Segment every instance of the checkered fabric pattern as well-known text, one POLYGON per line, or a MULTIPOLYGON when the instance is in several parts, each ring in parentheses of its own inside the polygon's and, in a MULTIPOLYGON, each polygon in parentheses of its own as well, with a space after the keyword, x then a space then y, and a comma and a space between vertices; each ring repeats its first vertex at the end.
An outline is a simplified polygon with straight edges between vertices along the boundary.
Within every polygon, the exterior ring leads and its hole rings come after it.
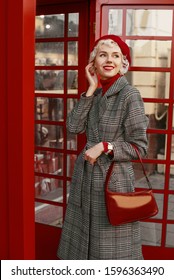
POLYGON ((140 94, 137 89, 129 85, 125 77, 126 76, 122 76, 112 85, 104 95, 102 95, 102 89, 98 89, 92 97, 86 97, 84 93, 77 104, 68 117, 67 122, 67 126, 69 131, 77 134, 85 131, 87 136, 87 143, 83 150, 77 158, 71 183, 71 190, 60 242, 58 249, 57 254, 60 259, 75 260, 85 260, 116 259, 120 260, 137 259, 143 259, 141 245, 140 224, 137 222, 116 226, 110 225, 107 217, 104 192, 104 183, 107 171, 112 160, 115 162, 109 185, 110 190, 121 192, 128 192, 134 190, 134 174, 131 160, 137 158, 136 152, 132 147, 130 143, 135 143, 139 149, 140 153, 142 157, 146 155, 147 145, 147 139, 146 132, 148 121, 144 111, 144 105, 140 94), (85 150, 102 141, 112 142, 114 149, 114 155, 111 160, 107 155, 103 154, 98 158, 97 163, 93 166, 84 160, 84 154, 85 150))

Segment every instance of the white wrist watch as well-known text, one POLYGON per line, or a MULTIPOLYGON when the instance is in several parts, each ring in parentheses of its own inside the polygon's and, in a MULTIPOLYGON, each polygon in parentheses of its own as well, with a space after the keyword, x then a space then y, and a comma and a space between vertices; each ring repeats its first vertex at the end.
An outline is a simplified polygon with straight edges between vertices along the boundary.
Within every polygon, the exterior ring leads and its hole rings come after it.
POLYGON ((112 144, 108 142, 108 151, 106 152, 107 156, 112 150, 113 152, 113 145, 112 144))

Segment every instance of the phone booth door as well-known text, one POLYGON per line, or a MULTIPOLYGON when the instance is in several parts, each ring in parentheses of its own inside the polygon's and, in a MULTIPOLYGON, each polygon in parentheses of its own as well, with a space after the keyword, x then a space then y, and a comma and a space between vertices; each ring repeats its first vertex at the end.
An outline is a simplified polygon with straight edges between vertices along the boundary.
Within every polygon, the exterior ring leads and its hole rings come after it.
MULTIPOLYGON (((149 142, 148 157, 143 160, 145 164, 149 178, 152 184, 159 209, 159 213, 154 217, 141 223, 143 248, 145 259, 173 259, 174 249, 174 208, 173 204, 174 198, 174 31, 173 26, 174 16, 174 6, 165 5, 165 0, 163 6, 155 5, 143 5, 143 1, 138 5, 118 5, 109 0, 106 5, 101 0, 96 9, 102 12, 98 13, 96 25, 97 37, 106 34, 116 34, 123 38, 127 43, 131 50, 132 62, 130 70, 127 77, 131 84, 135 86, 140 92, 144 101, 146 114, 149 118, 148 137, 149 142)), ((143 174, 140 173, 140 167, 138 163, 135 163, 136 179, 136 187, 144 186, 143 174)))
POLYGON ((88 33, 87 27, 88 15, 88 8, 86 2, 69 4, 63 5, 37 6, 36 25, 35 69, 35 210, 36 232, 36 259, 56 259, 56 253, 69 194, 69 186, 74 165, 75 160, 83 142, 83 135, 79 137, 73 135, 66 130, 66 117, 69 111, 74 107, 81 92, 85 90, 86 84, 84 69, 88 60, 88 44, 87 37, 83 35, 88 33))

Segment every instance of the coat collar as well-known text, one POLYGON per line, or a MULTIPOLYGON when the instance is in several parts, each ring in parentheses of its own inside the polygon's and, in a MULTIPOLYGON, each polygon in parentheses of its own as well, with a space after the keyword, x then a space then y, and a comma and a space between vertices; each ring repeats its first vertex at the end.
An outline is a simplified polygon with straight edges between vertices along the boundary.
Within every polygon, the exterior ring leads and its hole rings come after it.
POLYGON ((112 85, 106 92, 101 99, 99 105, 99 120, 101 119, 104 113, 107 108, 109 103, 108 102, 109 97, 110 97, 117 94, 127 85, 128 85, 128 82, 125 76, 121 76, 117 81, 116 79, 116 82, 112 84, 112 85))
POLYGON ((104 95, 104 96, 108 97, 116 94, 123 88, 128 84, 128 82, 125 76, 121 76, 120 78, 115 81, 112 85, 106 92, 104 95))

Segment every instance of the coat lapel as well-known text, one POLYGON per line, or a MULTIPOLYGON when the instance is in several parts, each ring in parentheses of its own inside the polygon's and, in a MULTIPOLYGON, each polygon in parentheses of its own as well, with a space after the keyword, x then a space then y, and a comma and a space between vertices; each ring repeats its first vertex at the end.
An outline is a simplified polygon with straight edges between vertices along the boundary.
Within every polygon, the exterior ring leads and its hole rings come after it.
POLYGON ((103 116, 105 111, 107 110, 109 104, 108 100, 109 102, 109 97, 110 97, 114 95, 119 94, 117 93, 121 91, 120 90, 128 84, 127 79, 123 76, 121 76, 106 92, 101 99, 99 105, 99 121, 101 120, 103 116))

